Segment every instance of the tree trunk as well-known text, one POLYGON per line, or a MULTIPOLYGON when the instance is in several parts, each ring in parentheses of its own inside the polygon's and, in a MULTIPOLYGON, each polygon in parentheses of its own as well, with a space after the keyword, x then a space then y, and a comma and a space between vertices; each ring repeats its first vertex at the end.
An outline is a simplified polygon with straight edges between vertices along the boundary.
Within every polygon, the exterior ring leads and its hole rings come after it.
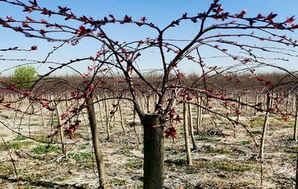
POLYGON ((156 114, 145 114, 141 119, 144 130, 144 163, 143 167, 144 173, 144 182, 143 189, 162 189, 163 185, 164 177, 163 179, 164 167, 164 125, 160 123, 160 116, 156 114), (156 125, 158 127, 152 127, 156 125))
MULTIPOLYGON (((259 96, 260 95, 256 94, 255 102, 256 106, 259 102, 259 96)), ((257 112, 256 108, 254 111, 254 116, 256 116, 257 112)))
POLYGON ((189 130, 192 142, 193 147, 192 150, 196 150, 197 148, 195 141, 193 128, 192 115, 192 107, 190 103, 188 103, 188 119, 189 123, 188 121, 189 130))
POLYGON ((147 95, 146 98, 147 112, 148 113, 150 113, 150 95, 147 95))
POLYGON ((104 158, 103 154, 100 149, 100 147, 97 129, 96 118, 93 101, 91 97, 87 98, 86 97, 87 109, 88 113, 88 117, 90 125, 92 137, 92 141, 95 155, 95 157, 97 168, 98 173, 99 189, 104 189, 106 184, 104 178, 104 158))
POLYGON ((121 106, 119 103, 119 109, 120 123, 124 134, 126 134, 126 130, 125 129, 123 116, 121 106))
POLYGON ((298 94, 294 95, 296 96, 296 101, 295 99, 296 102, 295 115, 294 130, 294 140, 297 141, 297 131, 298 133, 297 125, 297 121, 298 107, 298 94))
POLYGON ((266 104, 267 108, 266 106, 266 111, 264 119, 263 129, 261 141, 260 150, 259 156, 261 161, 263 161, 264 146, 266 134, 267 133, 268 121, 270 107, 271 103, 270 95, 268 92, 267 97, 266 104))
MULTIPOLYGON (((296 180, 295 189, 298 189, 298 150, 296 153, 296 180)), ((297 101, 296 100, 296 102, 297 102, 297 101)))
POLYGON ((199 106, 196 106, 196 110, 197 114, 196 119, 196 130, 198 136, 199 134, 199 129, 201 125, 202 119, 202 107, 201 109, 202 101, 202 97, 199 97, 197 100, 197 102, 199 106))
POLYGON ((137 110, 133 109, 133 127, 136 137, 136 141, 137 145, 136 143, 136 149, 139 150, 140 148, 140 142, 141 144, 139 134, 136 127, 137 123, 136 125, 136 111, 137 110))
POLYGON ((107 140, 110 140, 110 122, 111 120, 109 119, 110 115, 109 113, 108 104, 106 100, 102 103, 104 103, 105 115, 106 121, 105 119, 106 128, 107 136, 107 140))
POLYGON ((64 143, 64 137, 63 126, 61 124, 62 121, 61 120, 60 114, 58 106, 58 103, 55 108, 56 111, 56 115, 59 128, 59 133, 61 144, 61 148, 62 152, 66 158, 66 151, 64 143))
POLYGON ((186 109, 186 105, 187 104, 183 103, 183 120, 184 118, 183 125, 184 131, 185 147, 186 151, 187 163, 188 165, 192 165, 191 150, 190 151, 189 140, 189 133, 187 121, 188 121, 186 109))

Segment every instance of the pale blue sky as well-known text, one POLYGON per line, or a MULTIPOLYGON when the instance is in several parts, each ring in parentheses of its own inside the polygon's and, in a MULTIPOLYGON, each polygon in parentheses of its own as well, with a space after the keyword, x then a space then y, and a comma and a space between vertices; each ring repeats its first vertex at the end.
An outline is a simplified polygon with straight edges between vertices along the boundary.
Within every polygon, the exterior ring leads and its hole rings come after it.
MULTIPOLYGON (((135 18, 145 16, 152 22, 161 27, 166 25, 186 12, 190 15, 194 15, 207 9, 212 0, 125 0, 87 0, 83 1, 75 0, 39 0, 40 5, 54 9, 59 5, 70 7, 75 14, 80 15, 92 16, 96 18, 102 18, 109 14, 113 14, 117 17, 122 17, 126 14, 135 18)), ((267 15, 271 12, 275 12, 279 15, 277 19, 283 20, 288 16, 294 16, 298 15, 298 1, 294 0, 222 0, 221 2, 225 11, 238 13, 243 9, 247 10, 247 15, 254 16, 260 13, 267 15)), ((29 47, 32 45, 38 45, 38 51, 30 53, 0 53, 0 55, 4 55, 9 58, 20 57, 18 58, 38 59, 45 57, 53 45, 41 40, 35 39, 27 39, 21 34, 0 27, 0 48, 4 48, 16 46, 23 47, 29 47)), ((52 60, 60 61, 87 56, 93 55, 98 48, 96 43, 89 40, 85 40, 75 47, 68 47, 63 49, 53 56, 52 60)), ((143 39, 147 37, 151 37, 155 34, 145 29, 137 31, 135 27, 123 27, 119 25, 112 28, 111 32, 113 36, 121 41, 128 41, 136 39, 143 39)), ((196 30, 196 25, 190 24, 186 24, 176 31, 172 30, 168 33, 168 37, 175 38, 190 39, 196 30)), ((0 17, 11 16, 15 18, 20 18, 25 15, 21 8, 17 8, 0 2, 0 17)), ((152 56, 149 53, 142 59, 144 68, 156 68, 159 64, 159 58, 152 56)), ((18 63, 0 61, 0 71, 12 65, 16 65, 18 63)), ((298 69, 298 61, 285 65, 289 69, 298 69)), ((187 72, 196 72, 192 66, 184 65, 183 70, 187 72)), ((87 65, 77 65, 78 70, 86 71, 87 65)), ((46 69, 42 67, 38 67, 42 73, 46 69)), ((297 33, 292 36, 294 37, 298 36, 297 33)), ((34 19, 34 14, 30 16, 34 19)))

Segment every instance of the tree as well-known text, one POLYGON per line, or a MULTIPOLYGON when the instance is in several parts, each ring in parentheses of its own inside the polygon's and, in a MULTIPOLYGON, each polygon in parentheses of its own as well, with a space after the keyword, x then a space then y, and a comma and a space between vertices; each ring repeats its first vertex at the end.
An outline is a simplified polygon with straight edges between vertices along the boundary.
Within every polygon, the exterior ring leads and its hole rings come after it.
MULTIPOLYGON (((111 90, 114 94, 113 98, 130 101, 138 115, 144 128, 144 189, 162 188, 163 184, 164 161, 164 134, 169 137, 176 138, 176 132, 174 122, 182 121, 175 109, 177 103, 193 103, 192 99, 204 96, 207 100, 202 104, 194 104, 213 114, 224 117, 234 123, 239 123, 227 115, 212 109, 208 102, 212 99, 219 101, 223 106, 227 106, 234 110, 237 115, 241 113, 233 103, 237 103, 261 110, 257 104, 239 103, 237 99, 227 98, 223 92, 219 92, 209 84, 208 80, 216 75, 223 75, 224 79, 238 81, 236 77, 232 78, 224 73, 243 71, 250 73, 250 78, 266 84, 268 92, 275 87, 274 83, 260 78, 254 72, 260 66, 268 66, 284 71, 297 81, 297 77, 293 73, 282 67, 270 63, 271 53, 282 56, 291 56, 295 53, 290 49, 297 46, 297 41, 286 36, 287 32, 291 32, 297 29, 298 25, 294 24, 294 17, 290 17, 281 21, 276 20, 277 14, 273 13, 266 15, 259 14, 254 16, 247 16, 246 10, 233 14, 225 11, 218 0, 214 0, 206 11, 195 15, 184 14, 162 28, 148 21, 146 17, 135 19, 127 15, 122 18, 117 18, 112 14, 99 19, 86 16, 79 16, 73 13, 70 8, 58 6, 58 10, 51 10, 46 7, 40 7, 37 1, 24 2, 13 0, 2 0, 2 3, 6 3, 23 8, 23 11, 29 13, 33 12, 40 13, 44 19, 28 17, 22 20, 17 20, 11 17, 1 18, 0 22, 2 26, 23 34, 27 37, 39 39, 57 43, 76 45, 84 38, 90 38, 99 43, 100 48, 97 52, 87 57, 70 60, 51 68, 49 72, 41 76, 35 83, 33 87, 53 73, 61 69, 72 66, 82 61, 91 61, 94 65, 87 70, 90 77, 86 82, 82 90, 77 90, 72 93, 72 98, 77 100, 84 99, 84 103, 75 111, 70 114, 77 114, 87 106, 88 110, 90 125, 94 139, 93 143, 95 148, 97 139, 93 125, 95 116, 92 110, 92 104, 106 99, 94 101, 91 96, 98 87, 102 87, 104 78, 110 73, 118 73, 119 77, 111 90), (121 24, 123 28, 127 25, 133 25, 140 30, 145 28, 156 33, 155 37, 132 41, 120 40, 113 39, 104 26, 112 25, 121 24), (154 84, 145 77, 139 62, 147 51, 152 49, 160 59, 161 75, 161 82, 158 86, 154 84), (199 83, 196 87, 183 85, 184 73, 178 68, 188 63, 196 66, 200 70, 199 83), (153 114, 147 113, 142 109, 136 95, 145 88, 158 97, 153 114), (196 26, 195 34, 185 40, 185 36, 178 36, 174 39, 166 39, 168 32, 178 28, 186 22, 196 26), (234 63, 229 68, 212 65, 204 55, 204 49, 211 51, 216 55, 224 56, 225 60, 234 63), (65 18, 61 24, 46 20, 46 17, 58 17, 65 18), (287 48, 279 48, 283 45, 287 48)), ((100 155, 96 157, 98 167, 102 167, 102 159, 100 155)), ((105 188, 103 178, 99 176, 100 188, 105 188)), ((245 124, 241 124, 251 136, 253 136, 245 124)), ((59 47, 48 54, 53 54, 59 47)), ((285 59, 277 59, 273 61, 279 61, 285 59)))
POLYGON ((30 89, 38 78, 36 69, 32 66, 21 66, 16 68, 12 76, 11 77, 12 84, 16 86, 17 88, 24 89, 30 89))

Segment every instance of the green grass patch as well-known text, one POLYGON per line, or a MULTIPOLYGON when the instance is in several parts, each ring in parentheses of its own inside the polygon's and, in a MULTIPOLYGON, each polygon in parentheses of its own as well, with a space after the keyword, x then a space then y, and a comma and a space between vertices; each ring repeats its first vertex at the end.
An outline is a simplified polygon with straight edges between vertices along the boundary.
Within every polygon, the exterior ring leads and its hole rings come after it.
POLYGON ((27 137, 20 135, 17 136, 13 139, 16 141, 22 141, 27 139, 27 137))
POLYGON ((252 120, 249 122, 249 126, 254 127, 262 127, 264 123, 264 118, 257 118, 259 119, 252 120))
POLYGON ((198 162, 198 168, 214 169, 219 170, 230 172, 240 172, 249 171, 255 169, 255 168, 249 165, 245 164, 240 164, 234 163, 227 161, 211 161, 209 162, 205 161, 202 161, 198 162))
POLYGON ((12 165, 10 164, 11 165, 6 164, 2 164, 1 162, 0 167, 0 175, 14 175, 14 169, 12 165))
POLYGON ((16 142, 12 143, 0 144, 0 151, 4 151, 8 149, 18 149, 26 147, 31 145, 32 143, 33 145, 33 142, 27 141, 24 141, 20 142, 16 142))
POLYGON ((262 134, 262 131, 258 130, 256 131, 251 131, 252 134, 262 134))
POLYGON ((38 154, 40 155, 53 152, 57 152, 59 149, 57 146, 53 145, 47 146, 49 145, 41 145, 39 146, 38 146, 32 149, 32 152, 36 153, 34 154, 38 154))
POLYGON ((109 182, 109 184, 112 184, 117 186, 121 186, 126 184, 125 180, 116 178, 112 178, 109 182))
POLYGON ((209 153, 224 154, 231 154, 232 152, 232 151, 227 149, 221 148, 222 149, 215 148, 210 146, 210 147, 206 149, 206 152, 209 153))
POLYGON ((173 164, 177 166, 183 166, 187 164, 185 163, 187 163, 185 159, 173 159, 175 160, 167 159, 169 160, 165 160, 165 163, 173 165, 173 164))
POLYGON ((216 139, 211 137, 201 136, 195 136, 195 140, 200 141, 212 142, 216 142, 220 141, 220 139, 216 139))
POLYGON ((237 142, 237 144, 244 145, 252 144, 251 143, 251 141, 239 141, 241 142, 237 142))
POLYGON ((73 159, 75 159, 77 161, 89 159, 93 158, 92 157, 92 152, 88 152, 74 153, 71 152, 67 154, 67 157, 73 159))
POLYGON ((298 152, 298 146, 290 146, 292 147, 288 147, 286 150, 286 151, 296 153, 298 152))
POLYGON ((8 135, 9 134, 2 133, 1 135, 0 133, 0 137, 7 137, 8 135))
POLYGON ((130 156, 134 154, 131 152, 129 148, 122 148, 120 151, 120 153, 126 156, 130 156))
POLYGON ((57 142, 57 140, 53 138, 50 138, 42 136, 37 136, 35 137, 34 138, 34 139, 40 142, 45 143, 53 143, 57 142))
POLYGON ((136 158, 132 159, 129 159, 127 163, 124 165, 129 168, 140 169, 142 168, 143 164, 142 160, 138 159, 134 159, 136 158))

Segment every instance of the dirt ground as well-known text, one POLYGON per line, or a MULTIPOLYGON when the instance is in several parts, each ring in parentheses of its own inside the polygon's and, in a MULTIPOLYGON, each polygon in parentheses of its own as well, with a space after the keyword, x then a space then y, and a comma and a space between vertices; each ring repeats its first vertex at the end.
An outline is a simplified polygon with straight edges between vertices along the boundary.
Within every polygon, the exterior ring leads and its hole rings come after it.
MULTIPOLYGON (((295 181, 295 173, 297 144, 292 140, 294 120, 290 118, 287 122, 275 115, 270 115, 268 133, 265 144, 265 151, 263 167, 257 157, 259 150, 241 126, 234 126, 225 119, 207 114, 203 114, 203 120, 198 133, 195 129, 194 135, 197 148, 192 150, 193 166, 186 165, 186 158, 184 145, 183 128, 181 122, 176 125, 178 135, 175 141, 169 138, 165 140, 166 151, 165 164, 165 188, 172 189, 181 188, 197 189, 204 188, 236 188, 261 188, 261 172, 263 172, 263 188, 293 188, 295 181)), ((94 157, 92 153, 92 147, 86 114, 81 115, 81 126, 72 139, 66 137, 66 157, 62 152, 58 137, 48 138, 49 133, 53 133, 55 128, 52 123, 56 123, 57 119, 48 113, 42 121, 40 116, 24 116, 11 111, 2 110, 0 114, 0 155, 0 188, 27 188, 96 188, 97 180, 94 157), (7 127, 26 136, 31 138, 24 137, 10 131, 7 127)), ((137 135, 141 144, 142 142, 142 128, 139 124, 135 127, 129 126, 133 118, 133 112, 126 106, 123 110, 125 117, 125 133, 120 125, 120 119, 118 114, 112 119, 110 139, 108 141, 105 126, 105 119, 103 114, 99 114, 98 119, 101 147, 105 157, 106 180, 111 188, 128 189, 142 188, 142 177, 143 173, 142 166, 143 159, 142 144, 138 145, 137 135)), ((255 115, 250 114, 240 117, 241 121, 249 125, 258 142, 262 133, 262 129, 264 118, 264 113, 259 113, 255 115)), ((193 121, 197 113, 193 110, 193 121)), ((100 106, 96 111, 100 112, 100 106)))

